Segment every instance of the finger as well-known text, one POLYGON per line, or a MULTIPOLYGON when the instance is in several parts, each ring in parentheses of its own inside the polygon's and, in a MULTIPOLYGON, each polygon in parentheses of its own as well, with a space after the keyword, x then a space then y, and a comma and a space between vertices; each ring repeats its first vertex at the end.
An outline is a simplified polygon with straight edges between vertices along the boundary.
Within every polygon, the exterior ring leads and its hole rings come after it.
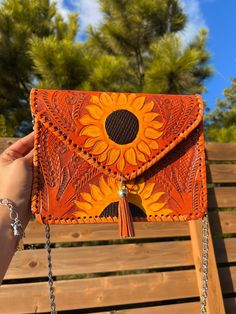
POLYGON ((31 133, 24 137, 20 139, 9 147, 2 153, 1 158, 8 161, 12 161, 19 158, 23 157, 29 153, 33 148, 34 144, 34 132, 31 132, 31 133))
POLYGON ((34 152, 34 149, 32 149, 27 155, 23 157, 24 160, 30 164, 32 164, 34 152))

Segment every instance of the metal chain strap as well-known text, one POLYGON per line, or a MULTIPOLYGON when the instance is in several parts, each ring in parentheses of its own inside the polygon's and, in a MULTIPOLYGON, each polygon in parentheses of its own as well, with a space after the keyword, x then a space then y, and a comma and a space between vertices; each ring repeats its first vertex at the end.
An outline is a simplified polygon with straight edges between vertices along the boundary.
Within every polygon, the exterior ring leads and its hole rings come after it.
MULTIPOLYGON (((208 280, 208 226, 209 222, 208 221, 208 214, 206 213, 204 217, 202 219, 202 282, 201 305, 201 314, 206 314, 206 302, 207 298, 208 280)), ((47 250, 48 254, 48 280, 50 296, 50 300, 51 314, 57 314, 56 308, 54 291, 52 273, 51 251, 50 232, 50 227, 49 225, 45 225, 46 244, 45 246, 47 250)))
POLYGON ((48 280, 49 290, 50 302, 51 314, 57 314, 55 300, 54 289, 53 284, 53 280, 52 275, 53 277, 52 271, 51 252, 50 232, 50 227, 47 223, 47 225, 45 225, 45 233, 46 239, 45 248, 47 249, 48 255, 48 280))
POLYGON ((202 283, 201 302, 201 314, 206 314, 206 303, 207 299, 208 281, 208 253, 209 249, 208 244, 208 223, 209 225, 208 218, 208 214, 206 213, 204 217, 202 219, 202 283))

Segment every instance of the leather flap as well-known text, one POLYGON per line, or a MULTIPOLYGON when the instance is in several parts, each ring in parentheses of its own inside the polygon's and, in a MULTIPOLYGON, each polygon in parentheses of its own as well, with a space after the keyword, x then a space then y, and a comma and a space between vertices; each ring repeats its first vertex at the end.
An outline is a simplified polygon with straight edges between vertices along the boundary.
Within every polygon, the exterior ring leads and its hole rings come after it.
POLYGON ((133 179, 157 162, 196 128, 202 120, 203 112, 203 104, 201 96, 185 95, 168 95, 94 92, 32 89, 30 99, 32 111, 35 118, 58 137, 71 149, 77 151, 80 156, 102 172, 113 177, 133 179))

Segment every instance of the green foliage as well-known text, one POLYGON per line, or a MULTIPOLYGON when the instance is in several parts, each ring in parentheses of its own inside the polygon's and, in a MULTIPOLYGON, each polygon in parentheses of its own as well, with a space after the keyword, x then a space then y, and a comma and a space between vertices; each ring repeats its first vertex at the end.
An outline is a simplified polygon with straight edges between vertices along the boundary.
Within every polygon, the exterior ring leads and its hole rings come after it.
POLYGON ((0 108, 1 112, 4 116, 7 134, 14 135, 23 133, 30 128, 30 123, 31 119, 28 100, 30 90, 35 83, 39 86, 47 88, 78 88, 87 75, 86 63, 79 43, 75 43, 75 39, 78 29, 77 14, 73 13, 69 15, 68 21, 64 21, 61 15, 57 12, 56 7, 54 2, 47 0, 4 0, 0 6, 0 70, 1 74, 0 81, 0 108))
POLYGON ((161 93, 200 93, 204 91, 203 80, 211 75, 211 69, 207 64, 210 55, 205 51, 206 31, 202 29, 194 41, 185 47, 181 42, 179 32, 184 29, 187 17, 183 12, 179 2, 175 0, 143 0, 139 1, 133 0, 99 0, 104 14, 104 19, 100 26, 96 29, 90 27, 89 30, 90 37, 89 41, 91 46, 99 53, 106 53, 112 56, 125 58, 127 66, 125 73, 130 73, 126 81, 130 91, 161 93))
POLYGON ((232 86, 224 90, 225 99, 223 100, 218 99, 216 109, 211 113, 206 116, 206 124, 207 130, 208 140, 212 141, 221 142, 236 142, 236 77, 232 81, 232 86))
POLYGON ((7 130, 11 129, 15 134, 17 127, 22 121, 30 119, 28 103, 29 92, 32 84, 33 76, 32 68, 34 64, 28 54, 29 44, 29 39, 32 35, 41 37, 49 35, 52 31, 52 23, 49 23, 55 13, 55 4, 50 5, 48 0, 39 1, 33 0, 23 0, 19 1, 9 0, 4 0, 0 6, 0 74, 0 109, 6 120, 7 130))
POLYGON ((187 18, 177 0, 100 0, 102 11, 105 17, 97 29, 89 27, 87 40, 79 43, 76 39, 79 26, 77 13, 71 13, 65 21, 55 7, 55 2, 48 0, 3 0, 0 6, 0 108, 2 116, 0 118, 1 134, 14 135, 20 135, 26 132, 30 128, 29 93, 32 86, 55 89, 107 90, 114 91, 164 93, 201 93, 204 89, 203 81, 211 74, 211 69, 207 64, 209 55, 205 48, 206 31, 202 30, 192 43, 185 45, 181 43, 179 32, 184 29, 187 18))
MULTIPOLYGON (((151 93, 181 94, 186 93, 192 94, 197 93, 202 93, 204 90, 204 86, 201 81, 205 78, 201 72, 201 68, 204 67, 204 74, 207 78, 211 73, 211 68, 205 64, 201 64, 200 59, 201 59, 202 49, 199 49, 197 45, 188 46, 183 48, 180 39, 178 35, 169 33, 153 43, 150 48, 152 56, 148 62, 148 65, 146 73, 146 80, 144 90, 151 93)), ((199 36, 206 31, 202 30, 199 36)), ((197 37, 196 41, 198 41, 197 37)))
POLYGON ((88 75, 88 70, 87 61, 80 44, 67 39, 57 40, 54 35, 43 39, 35 37, 31 40, 31 54, 34 61, 35 68, 38 75, 39 84, 37 85, 41 88, 58 89, 80 89, 81 84, 88 75))

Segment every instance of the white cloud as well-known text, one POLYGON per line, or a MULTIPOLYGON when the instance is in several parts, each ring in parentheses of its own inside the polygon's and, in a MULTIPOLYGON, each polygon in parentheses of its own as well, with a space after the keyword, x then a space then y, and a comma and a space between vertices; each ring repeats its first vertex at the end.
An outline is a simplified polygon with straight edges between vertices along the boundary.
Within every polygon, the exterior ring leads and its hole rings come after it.
MULTIPOLYGON (((102 14, 100 10, 99 5, 97 0, 56 0, 57 6, 59 10, 62 14, 65 19, 68 14, 71 7, 79 13, 79 18, 80 26, 79 33, 77 38, 83 37, 85 35, 88 25, 97 26, 102 19, 102 14)), ((188 21, 186 26, 184 30, 179 33, 184 43, 187 44, 197 35, 199 28, 203 27, 208 28, 200 8, 200 0, 180 0, 180 2, 184 11, 188 17, 188 21)), ((206 1, 215 1, 213 0, 203 0, 206 1)))
POLYGON ((99 24, 99 23, 102 19, 102 14, 100 10, 99 5, 97 0, 63 0, 56 0, 57 7, 60 12, 65 19, 70 12, 73 7, 73 11, 75 11, 79 13, 79 22, 80 26, 79 31, 77 38, 79 38, 85 35, 88 25, 92 25, 95 26, 99 24))
POLYGON ((199 28, 203 27, 207 29, 207 25, 200 8, 200 5, 199 0, 181 0, 181 4, 184 11, 187 15, 188 21, 186 26, 184 30, 180 32, 181 36, 182 39, 185 44, 189 43, 198 33, 199 28))
POLYGON ((83 34, 85 33, 88 26, 89 25, 97 26, 102 19, 102 14, 97 0, 81 0, 79 1, 73 1, 74 6, 75 6, 80 14, 79 20, 80 22, 80 33, 83 34))
POLYGON ((65 20, 67 17, 67 16, 70 12, 70 11, 66 5, 65 5, 63 0, 56 0, 56 4, 57 8, 65 20))

